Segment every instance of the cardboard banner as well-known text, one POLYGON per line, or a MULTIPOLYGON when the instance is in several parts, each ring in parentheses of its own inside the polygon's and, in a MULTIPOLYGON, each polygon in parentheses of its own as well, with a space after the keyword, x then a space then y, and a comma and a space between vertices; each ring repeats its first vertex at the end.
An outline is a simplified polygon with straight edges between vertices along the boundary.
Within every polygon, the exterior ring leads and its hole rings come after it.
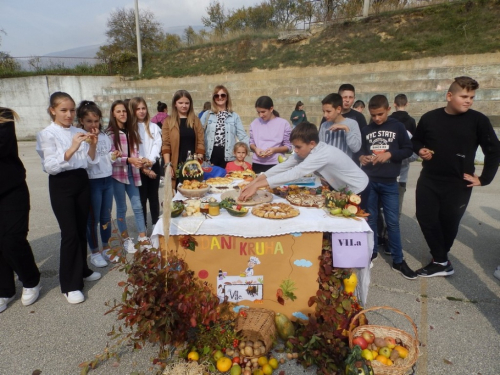
POLYGON ((307 314, 315 312, 313 308, 308 307, 308 299, 318 291, 317 281, 322 242, 322 233, 301 233, 270 237, 250 238, 227 236, 193 236, 199 244, 194 251, 186 250, 180 244, 181 236, 170 236, 167 247, 161 237, 161 247, 165 257, 167 251, 175 251, 184 258, 197 277, 208 282, 221 301, 226 299, 237 304, 236 311, 243 307, 261 307, 285 314, 291 319, 295 318, 308 320, 307 314))
POLYGON ((368 233, 360 232, 351 232, 349 233, 332 233, 332 250, 333 266, 340 268, 365 268, 369 266, 372 251, 368 245, 368 233))

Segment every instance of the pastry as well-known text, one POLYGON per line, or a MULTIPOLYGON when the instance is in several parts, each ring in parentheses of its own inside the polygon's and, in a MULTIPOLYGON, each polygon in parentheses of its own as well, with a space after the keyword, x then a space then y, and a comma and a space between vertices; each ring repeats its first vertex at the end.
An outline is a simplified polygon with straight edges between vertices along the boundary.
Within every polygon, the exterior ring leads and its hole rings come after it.
POLYGON ((287 195, 285 199, 286 199, 292 204, 297 206, 322 208, 325 203, 325 198, 321 195, 313 195, 304 192, 304 193, 293 194, 287 195))
POLYGON ((295 217, 299 215, 299 210, 286 203, 267 203, 254 207, 252 210, 252 214, 256 216, 271 219, 283 219, 295 217))

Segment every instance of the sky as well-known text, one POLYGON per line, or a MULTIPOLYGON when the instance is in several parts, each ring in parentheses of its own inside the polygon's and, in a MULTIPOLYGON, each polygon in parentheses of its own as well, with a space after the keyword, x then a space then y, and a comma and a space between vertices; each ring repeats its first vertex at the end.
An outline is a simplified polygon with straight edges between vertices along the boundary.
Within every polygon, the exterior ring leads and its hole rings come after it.
MULTIPOLYGON (((7 52, 13 57, 40 56, 50 53, 85 46, 101 44, 106 42, 105 32, 107 20, 111 12, 119 8, 134 8, 134 0, 36 0, 0 0, 0 27, 6 34, 0 33, 1 40, 0 51, 7 52)), ((201 18, 205 13, 210 0, 139 0, 139 10, 147 9, 155 13, 156 19, 167 29, 171 27, 202 25, 201 18)), ((252 6, 263 0, 219 0, 228 9, 234 9, 252 6)))

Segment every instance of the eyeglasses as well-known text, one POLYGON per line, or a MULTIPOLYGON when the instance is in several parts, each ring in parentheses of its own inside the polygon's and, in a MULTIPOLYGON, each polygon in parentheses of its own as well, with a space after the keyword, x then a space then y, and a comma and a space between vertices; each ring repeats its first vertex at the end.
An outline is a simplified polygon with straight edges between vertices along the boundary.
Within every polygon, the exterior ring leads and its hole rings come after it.
POLYGON ((214 94, 213 97, 215 99, 225 99, 227 96, 227 94, 223 93, 221 94, 214 94))

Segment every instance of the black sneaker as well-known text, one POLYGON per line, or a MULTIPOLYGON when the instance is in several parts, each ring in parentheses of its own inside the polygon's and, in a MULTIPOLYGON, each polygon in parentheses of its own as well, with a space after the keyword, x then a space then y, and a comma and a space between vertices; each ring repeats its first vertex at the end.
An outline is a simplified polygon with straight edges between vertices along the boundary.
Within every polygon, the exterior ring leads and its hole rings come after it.
POLYGON ((402 263, 393 263, 392 268, 392 270, 398 272, 405 278, 411 280, 413 280, 417 278, 417 273, 409 268, 409 267, 403 259, 402 263))
POLYGON ((373 261, 377 259, 378 257, 378 253, 374 253, 376 252, 372 253, 371 261, 373 261))
POLYGON ((387 248, 385 248, 383 252, 385 255, 392 255, 389 249, 387 248))
POLYGON ((431 277, 444 276, 442 277, 448 276, 454 274, 454 270, 452 266, 450 261, 447 261, 447 265, 444 266, 438 263, 431 261, 428 265, 416 271, 417 275, 421 277, 431 277))

